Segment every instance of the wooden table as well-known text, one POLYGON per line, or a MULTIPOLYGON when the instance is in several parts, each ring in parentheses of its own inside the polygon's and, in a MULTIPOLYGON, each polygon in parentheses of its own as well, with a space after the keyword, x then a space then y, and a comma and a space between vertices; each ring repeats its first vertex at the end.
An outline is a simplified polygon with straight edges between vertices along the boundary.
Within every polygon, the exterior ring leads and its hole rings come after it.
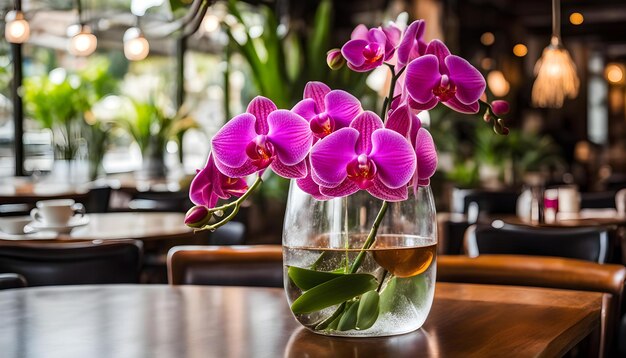
POLYGON ((38 239, 50 239, 54 238, 65 239, 86 239, 90 240, 97 239, 137 239, 146 241, 151 240, 178 239, 194 237, 193 230, 184 224, 184 214, 178 213, 124 212, 126 213, 88 214, 89 222, 86 226, 78 227, 72 230, 70 234, 59 234, 51 232, 41 232, 25 235, 10 235, 0 232, 0 239, 11 240, 38 239))
POLYGON ((5 204, 26 203, 33 204, 40 200, 47 200, 63 198, 70 198, 78 201, 82 201, 86 199, 89 191, 88 187, 80 186, 74 186, 69 184, 53 183, 39 183, 37 184, 25 181, 18 184, 0 184, 0 204, 5 204))
POLYGON ((541 227, 611 227, 626 226, 626 216, 618 214, 616 211, 614 215, 607 215, 608 211, 598 211, 598 215, 594 215, 594 210, 587 210, 577 214, 572 214, 566 217, 563 217, 551 222, 545 222, 539 223, 526 220, 514 215, 503 215, 501 216, 495 215, 493 219, 499 219, 506 223, 541 227))
POLYGON ((561 355, 599 327, 601 294, 597 293, 516 287, 437 283, 434 305, 423 329, 400 336, 375 338, 340 338, 320 336, 301 328, 291 315, 283 290, 266 288, 137 285, 75 286, 17 289, 0 292, 0 347, 4 357, 280 357, 466 357, 552 357, 561 355))

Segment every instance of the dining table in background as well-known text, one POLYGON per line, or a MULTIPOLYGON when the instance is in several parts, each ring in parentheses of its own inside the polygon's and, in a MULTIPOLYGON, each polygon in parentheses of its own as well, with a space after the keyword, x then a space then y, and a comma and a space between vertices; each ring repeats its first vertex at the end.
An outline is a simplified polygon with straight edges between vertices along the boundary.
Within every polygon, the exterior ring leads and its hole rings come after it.
POLYGON ((0 292, 0 311, 3 323, 0 327, 0 348, 5 358, 58 357, 282 357, 290 358, 341 357, 440 357, 477 356, 553 357, 563 355, 582 340, 599 332, 602 295, 598 293, 534 288, 448 283, 437 283, 435 298, 431 312, 423 328, 417 331, 398 336, 369 338, 341 338, 318 335, 301 327, 291 315, 283 289, 266 288, 202 286, 129 285, 63 286, 17 289, 0 292))
POLYGON ((59 239, 78 240, 135 239, 145 241, 180 239, 193 239, 195 235, 193 230, 184 224, 184 214, 171 212, 121 212, 117 213, 86 214, 88 221, 86 225, 74 228, 69 234, 46 231, 36 232, 24 235, 11 235, 0 232, 0 240, 6 240, 59 239))

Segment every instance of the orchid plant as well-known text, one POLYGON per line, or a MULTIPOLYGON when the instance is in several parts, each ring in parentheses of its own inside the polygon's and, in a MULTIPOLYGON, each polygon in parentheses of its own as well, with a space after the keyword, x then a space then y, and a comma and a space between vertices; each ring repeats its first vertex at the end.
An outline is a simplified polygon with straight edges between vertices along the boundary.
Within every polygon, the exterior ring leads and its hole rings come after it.
MULTIPOLYGON (((393 23, 383 27, 368 28, 364 25, 358 25, 342 48, 328 51, 327 62, 332 70, 346 65, 355 72, 367 72, 381 66, 388 66, 391 78, 389 90, 379 114, 364 109, 357 98, 345 91, 331 88, 320 82, 310 82, 305 86, 303 99, 290 109, 279 109, 269 98, 257 97, 250 102, 245 113, 236 116, 222 127, 212 139, 212 152, 204 169, 199 170, 190 187, 190 198, 196 205, 186 214, 185 223, 193 228, 215 230, 233 218, 243 202, 262 183, 262 174, 268 169, 282 177, 295 180, 299 188, 319 201, 348 196, 363 190, 384 202, 359 254, 345 274, 356 274, 365 253, 375 240, 378 227, 388 209, 388 202, 405 201, 420 186, 426 186, 437 168, 437 155, 433 139, 427 129, 422 127, 417 115, 419 111, 432 109, 440 103, 460 113, 475 114, 482 110, 486 121, 492 121, 496 132, 502 134, 509 132, 499 117, 508 111, 508 105, 499 100, 489 105, 485 95, 485 81, 481 73, 466 60, 451 53, 442 41, 436 40, 426 43, 423 39, 425 23, 418 19, 403 31, 393 23), (249 186, 244 178, 255 174, 255 181, 249 186), (237 198, 219 206, 219 199, 237 198)), ((321 284, 335 276, 321 276, 302 269, 290 270, 297 285, 299 275, 312 275, 311 279, 321 284)), ((347 298, 338 296, 338 301, 326 299, 328 306, 343 303, 327 323, 341 315, 347 298)), ((291 306, 293 311, 306 312, 306 293, 291 306)))

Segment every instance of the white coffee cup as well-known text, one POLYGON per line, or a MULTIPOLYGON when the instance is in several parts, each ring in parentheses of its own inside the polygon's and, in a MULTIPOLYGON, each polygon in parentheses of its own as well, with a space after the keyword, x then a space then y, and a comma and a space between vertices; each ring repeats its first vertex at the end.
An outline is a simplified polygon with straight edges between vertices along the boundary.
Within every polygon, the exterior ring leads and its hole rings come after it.
POLYGON ((17 216, 15 217, 10 217, 0 218, 0 231, 8 234, 17 235, 23 235, 25 226, 31 222, 31 216, 17 216))
POLYGON ((31 211, 31 217, 35 220, 49 226, 63 226, 67 225, 72 217, 77 214, 84 217, 85 209, 82 204, 78 203, 71 199, 58 199, 54 200, 37 201, 35 208, 31 211))

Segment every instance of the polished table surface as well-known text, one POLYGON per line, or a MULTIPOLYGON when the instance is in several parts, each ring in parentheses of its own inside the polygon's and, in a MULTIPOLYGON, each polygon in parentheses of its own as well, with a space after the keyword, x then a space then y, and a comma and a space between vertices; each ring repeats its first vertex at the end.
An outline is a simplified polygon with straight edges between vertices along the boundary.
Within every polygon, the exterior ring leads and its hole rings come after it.
POLYGON ((434 305, 423 329, 401 336, 374 338, 336 338, 317 335, 301 328, 291 315, 282 289, 264 288, 137 285, 77 286, 31 288, 0 291, 0 353, 5 358, 32 357, 306 357, 414 357, 418 356, 469 357, 551 357, 561 355, 599 326, 601 297, 599 293, 499 286, 437 283, 434 305))
POLYGON ((87 225, 75 228, 68 234, 60 234, 45 231, 24 235, 11 235, 0 232, 0 239, 8 240, 41 239, 85 239, 89 240, 98 239, 128 239, 153 240, 189 238, 194 236, 193 230, 184 224, 184 214, 169 212, 125 212, 119 213, 87 214, 89 221, 87 225))

